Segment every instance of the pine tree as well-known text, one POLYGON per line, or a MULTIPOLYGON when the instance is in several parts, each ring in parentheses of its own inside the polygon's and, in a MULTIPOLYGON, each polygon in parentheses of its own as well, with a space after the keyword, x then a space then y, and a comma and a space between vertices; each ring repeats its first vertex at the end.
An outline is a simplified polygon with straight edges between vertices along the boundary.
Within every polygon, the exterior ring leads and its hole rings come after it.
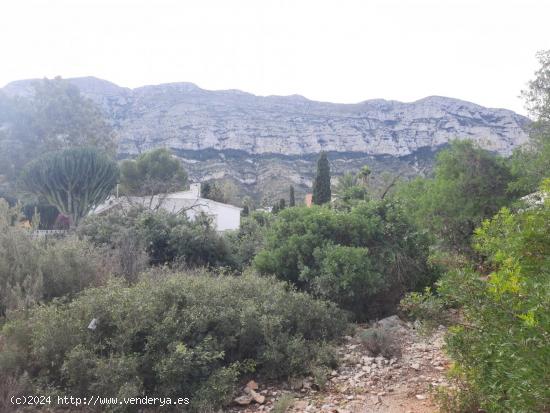
POLYGON ((121 192, 125 195, 146 196, 150 196, 186 190, 188 177, 186 172, 183 168, 180 160, 175 157, 169 149, 163 148, 159 148, 141 154, 136 160, 127 160, 123 161, 120 167, 120 186, 121 192))
POLYGON ((289 207, 294 207, 295 205, 295 191, 293 186, 291 184, 290 188, 289 201, 289 207))
POLYGON ((279 201, 279 211, 281 211, 286 208, 286 203, 285 199, 281 198, 279 201))
POLYGON ((330 175, 330 168, 326 153, 322 152, 317 163, 317 171, 313 187, 313 203, 317 205, 321 205, 330 202, 331 198, 330 175))

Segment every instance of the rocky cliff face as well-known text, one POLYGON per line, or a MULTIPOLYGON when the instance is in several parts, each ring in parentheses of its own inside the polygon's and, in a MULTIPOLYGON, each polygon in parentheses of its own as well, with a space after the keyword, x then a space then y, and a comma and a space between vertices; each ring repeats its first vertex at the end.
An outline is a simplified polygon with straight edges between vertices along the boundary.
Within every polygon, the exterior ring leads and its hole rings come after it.
MULTIPOLYGON (((523 128, 527 119, 508 110, 485 108, 472 103, 450 98, 432 96, 410 103, 381 100, 371 100, 355 104, 336 104, 312 101, 300 96, 273 96, 261 97, 235 90, 219 91, 207 91, 189 83, 180 83, 141 87, 133 90, 119 87, 109 82, 93 78, 70 79, 84 94, 103 106, 120 130, 120 153, 131 154, 153 147, 164 146, 179 150, 236 150, 251 154, 305 155, 322 151, 335 152, 354 152, 375 155, 405 156, 423 147, 436 147, 454 139, 472 139, 488 149, 508 155, 513 148, 527 140, 523 128)), ((8 85, 3 89, 9 93, 29 93, 29 81, 18 81, 8 85)))
MULTIPOLYGON (((288 182, 306 186, 311 177, 305 171, 313 166, 314 155, 322 151, 333 153, 334 164, 342 165, 342 171, 363 161, 378 162, 382 171, 390 158, 401 159, 413 173, 418 161, 415 156, 419 150, 432 151, 454 139, 472 139, 485 148, 506 155, 528 139, 524 129, 528 119, 506 109, 492 109, 456 99, 434 96, 409 103, 381 100, 370 100, 355 104, 338 104, 312 101, 300 96, 272 96, 262 97, 235 90, 215 91, 204 90, 191 83, 176 83, 127 89, 103 80, 89 77, 69 79, 87 96, 103 107, 119 131, 120 156, 132 156, 148 149, 162 146, 171 148, 181 156, 195 179, 205 179, 215 177, 229 177, 244 185, 255 185, 266 180, 266 175, 288 171, 288 182), (286 159, 284 169, 267 167, 275 163, 281 166, 281 159, 286 159), (305 165, 288 160, 302 159, 305 165)), ((25 80, 10 83, 2 90, 9 94, 30 94, 32 81, 25 80)))

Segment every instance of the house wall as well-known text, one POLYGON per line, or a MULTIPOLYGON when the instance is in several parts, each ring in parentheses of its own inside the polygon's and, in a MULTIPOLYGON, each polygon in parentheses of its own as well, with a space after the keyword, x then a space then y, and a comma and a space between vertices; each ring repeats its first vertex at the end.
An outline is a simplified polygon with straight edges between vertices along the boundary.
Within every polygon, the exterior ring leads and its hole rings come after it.
MULTIPOLYGON (((192 220, 201 213, 203 213, 211 217, 214 228, 218 231, 237 230, 240 226, 240 215, 241 209, 233 206, 198 197, 196 192, 201 187, 196 187, 191 190, 170 194, 166 196, 156 196, 152 198, 142 197, 131 197, 128 199, 121 199, 123 203, 123 207, 128 207, 131 205, 141 205, 147 208, 155 209, 159 207, 171 213, 180 213, 184 211, 189 219, 192 220)), ((98 206, 92 213, 101 213, 109 209, 113 204, 113 202, 106 202, 105 205, 98 206)))
POLYGON ((162 208, 172 213, 178 213, 184 210, 189 219, 192 220, 201 213, 211 216, 213 225, 217 231, 222 231, 239 229, 240 223, 240 209, 203 198, 195 199, 177 196, 179 198, 167 198, 161 201, 162 208))
POLYGON ((214 225, 217 231, 235 230, 240 228, 240 209, 226 206, 222 204, 212 202, 208 202, 208 200, 200 199, 202 202, 195 207, 186 211, 186 215, 191 219, 193 219, 202 212, 211 217, 214 225))

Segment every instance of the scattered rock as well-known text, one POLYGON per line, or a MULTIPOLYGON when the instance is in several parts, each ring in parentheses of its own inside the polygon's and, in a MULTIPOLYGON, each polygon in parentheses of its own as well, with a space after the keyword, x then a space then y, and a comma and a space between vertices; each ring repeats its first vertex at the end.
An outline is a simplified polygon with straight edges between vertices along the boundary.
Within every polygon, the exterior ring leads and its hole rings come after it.
MULTIPOLYGON (((243 397, 249 397, 257 403, 262 405, 265 401, 265 396, 259 393, 252 389, 253 385, 251 388, 247 385, 244 389, 244 393, 247 395, 243 397)), ((256 388, 258 387, 256 383, 256 388)))
POLYGON ((445 330, 437 330, 431 338, 425 338, 412 328, 412 324, 403 322, 390 316, 388 320, 381 320, 383 324, 396 325, 403 331, 402 340, 402 354, 400 358, 370 357, 363 346, 356 345, 359 335, 349 340, 337 350, 342 361, 339 368, 328 372, 328 381, 322 389, 315 385, 312 377, 290 379, 286 387, 278 387, 260 386, 254 381, 249 381, 243 390, 243 395, 235 400, 236 406, 230 411, 236 413, 264 413, 271 412, 277 399, 286 394, 293 393, 299 397, 287 411, 289 413, 307 413, 322 412, 327 413, 402 412, 431 413, 435 412, 427 394, 429 388, 451 385, 444 379, 443 373, 447 365, 447 360, 441 350, 445 330))
POLYGON ((251 390, 251 394, 250 394, 255 402, 259 404, 264 404, 266 397, 258 393, 253 390, 251 390))
POLYGON ((253 400, 252 397, 245 395, 241 396, 240 396, 234 399, 234 402, 242 406, 244 406, 249 405, 252 401, 253 400))
POLYGON ((253 390, 258 390, 259 386, 253 379, 246 384, 245 388, 253 390))
POLYGON ((405 324, 397 315, 392 315, 394 316, 387 317, 378 321, 374 326, 382 328, 387 329, 395 329, 402 328, 406 325, 405 324))

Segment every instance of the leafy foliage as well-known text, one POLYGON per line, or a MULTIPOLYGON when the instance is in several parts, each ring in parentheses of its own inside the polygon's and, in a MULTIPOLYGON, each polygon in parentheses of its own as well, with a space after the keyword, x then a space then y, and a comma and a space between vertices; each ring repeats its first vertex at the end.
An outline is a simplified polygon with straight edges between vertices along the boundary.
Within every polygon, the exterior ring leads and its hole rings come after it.
POLYGON ((136 160, 127 160, 122 162, 121 167, 121 188, 122 194, 138 196, 150 196, 158 194, 174 192, 184 190, 187 185, 187 174, 182 167, 181 162, 170 153, 169 149, 161 148, 142 153, 136 160))
POLYGON ((84 242, 71 237, 58 240, 46 240, 33 239, 29 231, 16 225, 19 212, 14 209, 10 209, 4 201, 0 199, 0 315, 13 310, 29 308, 34 304, 48 301, 55 297, 70 296, 88 286, 101 284, 108 276, 104 267, 104 258, 101 251, 84 242))
POLYGON ((270 222, 271 214, 267 214, 255 211, 248 217, 242 217, 240 226, 238 230, 229 232, 224 235, 231 252, 233 262, 237 269, 242 270, 251 264, 255 256, 264 247, 266 228, 270 222))
POLYGON ((115 135, 112 128, 99 108, 90 100, 83 97, 77 87, 60 78, 39 80, 34 85, 34 94, 31 98, 11 97, 0 94, 0 123, 7 125, 0 133, 0 175, 4 174, 13 183, 25 164, 47 152, 71 148, 93 147, 113 155, 116 149, 115 135))
MULTIPOLYGON (((335 189, 336 201, 334 206, 339 209, 348 209, 359 202, 362 201, 368 200, 368 196, 367 191, 362 179, 360 179, 360 174, 346 173, 339 177, 335 189)), ((368 177, 370 173, 364 176, 368 177)))
POLYGON ((191 410, 200 412, 219 407, 229 401, 240 375, 254 371, 262 377, 275 378, 306 374, 326 359, 328 344, 347 329, 345 314, 333 305, 291 290, 284 283, 250 274, 240 277, 216 276, 212 274, 168 274, 156 272, 131 288, 120 283, 113 283, 103 288, 89 289, 71 303, 56 303, 34 309, 28 318, 14 319, 5 326, 2 332, 6 342, 0 360, 0 365, 5 374, 20 374, 27 370, 36 389, 41 389, 45 383, 53 389, 79 396, 90 394, 133 397, 153 394, 161 396, 187 395, 192 403, 191 410), (93 318, 98 320, 97 328, 92 331, 86 328, 93 318), (51 331, 64 332, 52 336, 51 331))
POLYGON ((28 221, 31 222, 35 219, 39 219, 39 229, 43 229, 46 230, 50 229, 54 229, 57 217, 58 219, 59 212, 56 207, 51 205, 39 203, 28 203, 23 206, 22 211, 28 221))
POLYGON ((510 189, 521 194, 528 194, 535 191, 543 179, 550 177, 550 125, 538 122, 530 126, 530 140, 528 144, 514 151, 511 160, 511 169, 515 179, 510 184, 510 189))
POLYGON ((65 215, 70 217, 74 225, 78 225, 79 221, 84 217, 96 206, 105 200, 116 184, 118 177, 118 168, 115 162, 93 149, 69 149, 44 155, 28 164, 23 173, 22 180, 28 190, 43 197, 65 215))
MULTIPOLYGON (((238 189, 235 184, 231 181, 226 180, 224 181, 219 181, 205 182, 201 184, 201 197, 213 200, 218 202, 225 203, 236 203, 237 201, 235 197, 238 191, 238 189)), ((250 208, 251 200, 248 198, 249 210, 250 208)))
POLYGON ((525 194, 535 191, 544 178, 550 178, 550 54, 550 50, 540 52, 537 56, 539 60, 540 67, 535 74, 535 78, 529 82, 529 88, 521 93, 526 101, 526 106, 535 119, 534 123, 530 125, 530 141, 525 145, 515 150, 512 159, 512 169, 515 179, 511 184, 511 188, 525 194))
POLYGON ((229 247, 222 236, 217 233, 206 216, 200 216, 192 222, 183 214, 172 214, 163 210, 155 211, 143 210, 135 208, 127 212, 121 211, 115 211, 99 216, 90 217, 85 220, 79 230, 80 235, 87 237, 95 244, 101 246, 107 245, 118 249, 122 241, 134 240, 136 248, 144 248, 148 255, 150 264, 154 265, 173 264, 182 264, 190 266, 233 266, 234 264, 229 247))
POLYGON ((548 388, 550 365, 549 333, 550 329, 550 226, 550 200, 543 205, 528 207, 514 213, 504 207, 493 219, 484 221, 474 236, 475 249, 486 257, 490 273, 486 276, 475 271, 468 265, 448 273, 439 281, 437 290, 438 298, 429 295, 423 302, 438 302, 445 306, 460 307, 463 318, 460 323, 452 327, 447 338, 447 349, 457 364, 456 373, 465 384, 441 399, 445 406, 461 406, 473 404, 471 395, 476 394, 477 403, 488 412, 541 412, 550 409, 550 392, 548 388))
POLYGON ((428 229, 445 248, 460 252, 469 252, 471 237, 475 229, 483 220, 492 216, 502 207, 510 203, 513 197, 507 190, 512 177, 504 159, 477 147, 470 141, 454 141, 450 148, 441 152, 437 158, 434 178, 430 179, 418 178, 401 188, 396 196, 405 206, 407 211, 415 220, 420 227, 428 229))
POLYGON ((398 204, 390 202, 373 202, 357 205, 350 212, 331 210, 323 207, 293 208, 282 211, 268 231, 265 249, 256 256, 255 263, 257 269, 262 273, 275 274, 280 278, 289 281, 306 290, 332 300, 351 311, 360 319, 384 314, 392 309, 403 293, 431 280, 432 270, 427 263, 428 251, 427 239, 419 233, 407 219, 398 204))
POLYGON ((522 97, 525 99, 526 105, 529 111, 538 121, 545 122, 550 122, 550 50, 537 52, 537 58, 541 67, 535 72, 535 78, 529 82, 528 89, 522 91, 522 97))

